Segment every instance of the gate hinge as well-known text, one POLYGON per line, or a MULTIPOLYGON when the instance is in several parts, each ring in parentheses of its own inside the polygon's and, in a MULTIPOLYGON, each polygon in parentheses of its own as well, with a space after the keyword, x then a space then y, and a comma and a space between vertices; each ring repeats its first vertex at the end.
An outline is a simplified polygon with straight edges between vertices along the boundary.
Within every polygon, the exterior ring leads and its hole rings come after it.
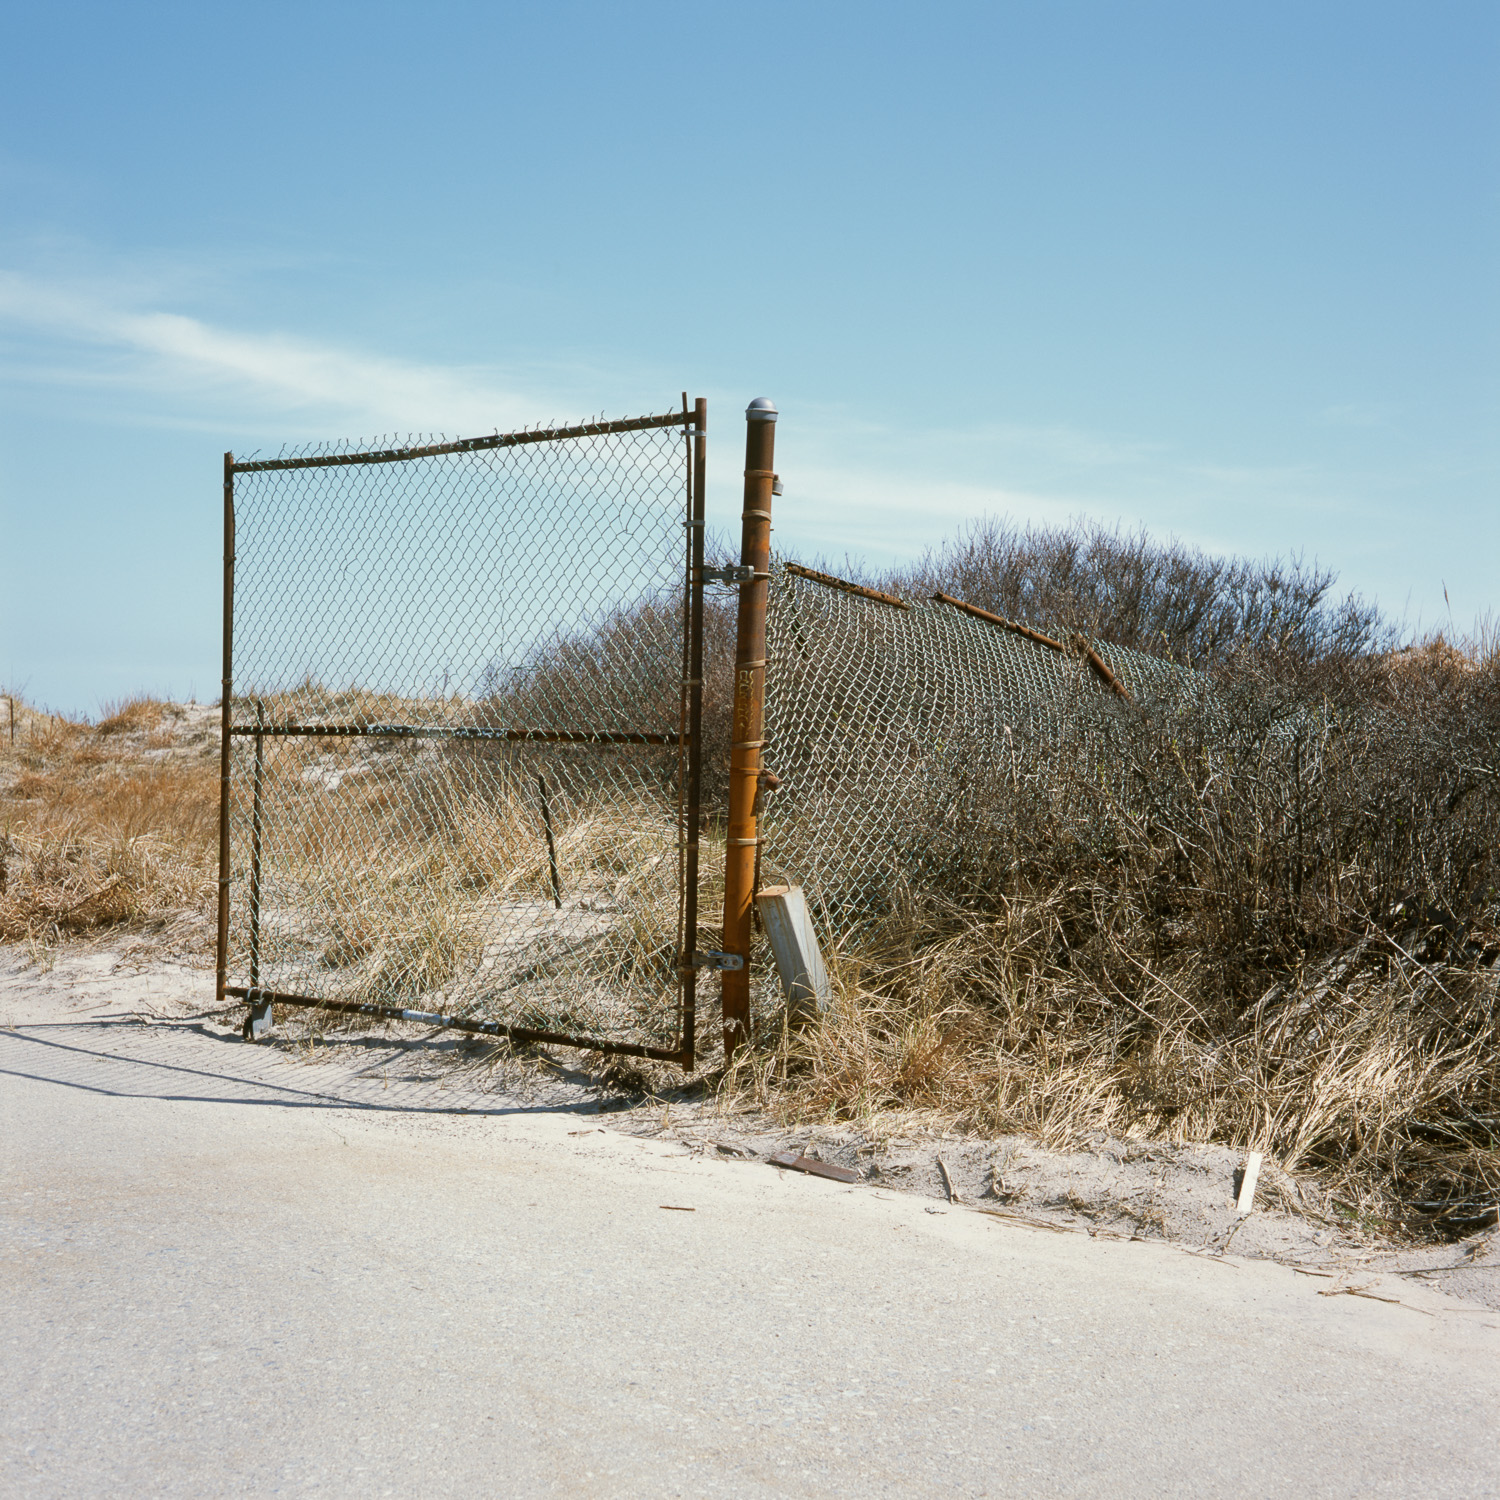
POLYGON ((745 958, 741 955, 709 950, 704 952, 700 950, 692 954, 687 967, 695 969, 702 968, 729 971, 739 971, 745 968, 745 958))
POLYGON ((724 584, 737 584, 751 581, 755 576, 754 570, 750 565, 739 564, 721 568, 703 567, 700 571, 701 582, 705 584, 719 583, 724 584))

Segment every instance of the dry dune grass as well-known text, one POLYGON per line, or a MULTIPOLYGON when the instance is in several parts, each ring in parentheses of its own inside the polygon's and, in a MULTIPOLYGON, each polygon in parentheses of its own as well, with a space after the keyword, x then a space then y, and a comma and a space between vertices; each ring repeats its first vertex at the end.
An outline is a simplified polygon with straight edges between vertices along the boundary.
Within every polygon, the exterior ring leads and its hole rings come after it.
MULTIPOLYGON (((911 893, 879 922, 832 944, 836 1003, 817 1027, 767 1026, 722 1086, 725 1103, 752 1101, 788 1122, 851 1120, 878 1137, 926 1127, 1029 1134, 1057 1146, 1097 1131, 1262 1149, 1368 1227, 1452 1235, 1482 1223, 1500 1198, 1500 661, 1493 642, 1434 642, 1403 652, 1295 659, 1267 650, 1220 666, 1215 724, 1123 713, 1110 731, 1108 779, 1093 776, 1099 746, 1057 760, 993 816, 962 883, 911 893), (1223 739, 1224 704, 1240 730, 1223 739)), ((549 906, 550 875, 526 784, 481 789, 459 756, 409 758, 397 799, 391 773, 349 776, 362 752, 346 743, 284 747, 282 845, 312 883, 326 929, 316 963, 363 995, 443 992, 494 947, 494 912, 507 904, 549 906)), ((0 938, 38 942, 143 925, 184 907, 212 912, 217 781, 215 726, 209 713, 141 700, 112 707, 95 726, 22 710, 15 750, 0 739, 0 938)), ((662 1026, 664 938, 675 927, 661 826, 625 802, 554 807, 563 888, 608 897, 611 909, 565 994, 553 975, 534 984, 525 1020, 572 1025, 590 1013, 662 1026)), ((377 722, 402 717, 399 701, 330 694, 320 711, 377 722)), ((718 903, 704 891, 705 928, 718 903)))
MULTIPOLYGON (((348 1001, 412 1005, 482 1018, 628 1038, 668 1036, 675 1024, 677 895, 674 810, 667 751, 439 741, 376 736, 266 739, 262 825, 264 892, 259 954, 261 982, 285 991, 348 1001), (553 858, 562 906, 554 901, 553 858)), ((309 681, 289 695, 268 696, 261 704, 267 721, 485 725, 491 704, 460 699, 410 700, 326 689, 309 681)), ((233 844, 237 869, 248 867, 253 748, 248 738, 239 743, 233 844)), ((231 967, 242 971, 249 961, 247 906, 241 898, 231 920, 231 967)), ((334 1030, 339 1024, 322 1015, 292 1023, 334 1030)))
POLYGON ((837 953, 838 1000, 821 1026, 777 1036, 743 1067, 740 1083, 785 1119, 855 1119, 877 1134, 907 1130, 913 1117, 983 1132, 1022 1131, 1059 1146, 1096 1131, 1267 1150, 1289 1171, 1315 1172, 1347 1214, 1384 1227, 1448 1235, 1493 1222, 1500 1186, 1500 656, 1487 640, 1457 646, 1439 639, 1403 652, 1346 662, 1283 660, 1263 652, 1219 673, 1219 705, 1230 704, 1235 733, 1182 716, 1120 714, 1107 734, 1109 776, 1092 775, 1061 746, 1045 777, 1008 793, 973 830, 976 859, 961 881, 913 895, 837 953))
MULTIPOLYGON (((585 763, 548 765, 558 875, 570 909, 553 935, 551 866, 540 818, 534 760, 487 758, 469 749, 333 739, 269 742, 264 832, 269 883, 261 952, 311 981, 287 987, 371 1001, 436 1004, 561 1029, 669 1033, 675 980, 675 845, 659 804, 640 781, 589 782, 585 763)), ((71 938, 170 931, 172 948, 207 959, 212 950, 218 814, 217 711, 142 698, 107 706, 95 724, 18 706, 17 742, 0 735, 0 937, 42 949, 71 938)), ((297 718, 369 723, 407 720, 419 705, 387 695, 328 691, 308 683, 289 701, 267 700, 268 719, 295 705, 297 718)), ((247 856, 249 775, 238 775, 237 862, 247 856)), ((231 930, 232 964, 246 961, 245 904, 238 902, 231 930)), ((451 717, 464 723, 474 705, 454 702, 451 717)))
MULTIPOLYGON (((517 963, 536 964, 541 949, 560 962, 563 944, 548 945, 545 921, 552 908, 549 860, 537 836, 535 811, 513 793, 466 797, 443 816, 414 827, 397 816, 383 825, 371 816, 362 819, 363 838, 332 839, 340 857, 325 859, 323 839, 309 837, 300 863, 283 841, 280 879, 300 888, 314 927, 326 933, 321 962, 343 998, 385 1002, 484 989, 476 972, 489 945, 513 949, 517 963)), ((670 988, 676 915, 673 875, 662 868, 676 853, 661 820, 628 805, 593 807, 573 817, 558 809, 556 849, 560 880, 572 910, 582 898, 610 911, 586 944, 572 940, 571 987, 610 990, 628 1006, 638 980, 649 975, 648 991, 670 988)), ((553 1023, 577 1010, 566 1004, 526 1016, 532 1024, 553 1023)), ((500 964, 491 977, 497 982, 515 965, 500 964)))
POLYGON ((1208 1142, 1266 1151, 1289 1173, 1311 1173, 1350 1218, 1387 1230, 1463 1232, 1491 1216, 1500 1192, 1500 1002, 1495 975, 1372 961, 1354 978, 1334 964, 1301 975, 1280 1000, 1241 1016, 1201 1005, 1202 977, 1190 960, 1154 970, 1119 942, 1110 962, 1088 975, 1059 962, 1054 940, 1067 892, 1020 901, 1002 917, 937 906, 893 920, 835 963, 836 1001, 820 1025, 801 1032, 784 1027, 740 1068, 736 1088, 787 1122, 851 1120, 879 1138, 922 1128, 1030 1136, 1063 1149, 1102 1131, 1116 1138, 1208 1142))
POLYGON ((178 911, 206 912, 212 899, 218 791, 214 736, 201 725, 207 712, 142 698, 108 707, 98 726, 18 705, 16 739, 0 738, 0 940, 47 945, 67 937, 160 921, 178 911))
POLYGON ((789 1121, 853 1119, 878 1136, 929 1126, 1030 1133, 1056 1146, 1105 1132, 1258 1148, 1327 1188, 1342 1213, 1387 1229, 1448 1236, 1494 1221, 1500 1196, 1500 636, 1488 625, 1466 642, 1433 638, 1396 650, 1396 630, 1357 596, 1337 597, 1332 572, 1299 563, 1227 561, 1086 525, 1023 530, 985 520, 911 567, 871 581, 900 594, 939 589, 1017 619, 1068 629, 1199 667, 1213 686, 1201 703, 1102 713, 1073 744, 1031 747, 1028 775, 965 812, 966 866, 903 896, 880 920, 834 943, 835 1005, 818 1027, 775 1033, 739 1067, 734 1086, 789 1121))

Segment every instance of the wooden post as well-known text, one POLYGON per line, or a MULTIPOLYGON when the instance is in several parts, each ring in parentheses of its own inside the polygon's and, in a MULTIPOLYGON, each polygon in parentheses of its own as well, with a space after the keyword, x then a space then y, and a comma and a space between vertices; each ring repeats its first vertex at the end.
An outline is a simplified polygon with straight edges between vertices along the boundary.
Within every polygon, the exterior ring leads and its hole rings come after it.
POLYGON ((723 952, 741 957, 744 967, 723 971, 721 985, 725 1062, 729 1064, 737 1047, 750 1039, 749 960, 758 832, 755 802, 762 766, 771 519, 774 472, 776 406, 767 398, 756 398, 747 409, 746 453, 743 494, 741 564, 750 569, 750 577, 739 584, 733 717, 726 858, 723 952))
POLYGON ((559 870, 547 786, 544 774, 539 773, 537 778, 550 870, 551 884, 555 909, 561 910, 562 905, 559 870))

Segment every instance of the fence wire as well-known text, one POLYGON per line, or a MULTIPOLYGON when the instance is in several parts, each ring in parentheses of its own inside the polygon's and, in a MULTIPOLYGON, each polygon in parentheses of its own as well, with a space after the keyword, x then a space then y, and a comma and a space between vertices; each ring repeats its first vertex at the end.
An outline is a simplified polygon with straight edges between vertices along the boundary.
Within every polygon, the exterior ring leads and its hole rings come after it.
POLYGON ((683 802, 688 771, 684 671, 690 468, 685 413, 542 438, 540 434, 364 455, 318 449, 234 466, 233 495, 237 537, 234 585, 229 966, 231 983, 322 1000, 379 1004, 670 1049, 681 1024, 683 802))
POLYGON ((887 602, 781 562, 773 567, 768 614, 766 764, 778 783, 764 796, 762 879, 802 885, 826 932, 841 936, 884 914, 915 892, 939 888, 962 896, 995 874, 995 857, 1015 808, 1037 794, 1054 796, 1063 763, 1097 783, 1107 778, 1111 727, 1129 709, 1098 668, 1107 668, 1138 708, 1180 705, 1202 688, 1195 675, 1134 651, 1093 642, 1099 665, 1091 665, 1083 643, 1062 650, 940 599, 887 602))

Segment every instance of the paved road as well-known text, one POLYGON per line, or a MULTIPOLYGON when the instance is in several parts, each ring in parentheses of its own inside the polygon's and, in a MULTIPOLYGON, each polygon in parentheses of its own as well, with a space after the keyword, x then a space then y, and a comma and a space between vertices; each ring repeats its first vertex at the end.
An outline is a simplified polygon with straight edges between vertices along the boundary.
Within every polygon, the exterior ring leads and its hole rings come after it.
POLYGON ((464 1115, 399 1112, 262 1051, 177 1029, 49 1025, 0 1032, 0 1276, 0 1491, 7 1495, 1005 1496, 1500 1495, 1500 1318, 1396 1281, 1354 1297, 1278 1266, 1205 1261, 1169 1247, 1038 1232, 963 1210, 705 1157, 598 1129, 601 1119, 533 1110, 464 1115))

